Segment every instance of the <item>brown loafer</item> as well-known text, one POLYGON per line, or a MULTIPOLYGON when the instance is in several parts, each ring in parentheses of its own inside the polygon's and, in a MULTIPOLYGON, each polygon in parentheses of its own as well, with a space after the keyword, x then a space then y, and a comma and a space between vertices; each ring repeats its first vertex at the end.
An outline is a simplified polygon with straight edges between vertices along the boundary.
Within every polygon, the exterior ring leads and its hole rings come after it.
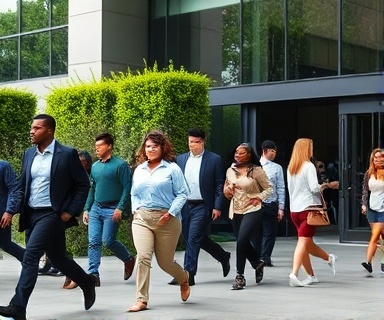
POLYGON ((137 312, 142 311, 147 309, 147 302, 141 301, 137 301, 135 305, 131 306, 128 310, 128 312, 137 312))
POLYGON ((128 280, 131 276, 133 272, 135 264, 135 259, 133 256, 132 258, 124 263, 124 280, 128 280))
POLYGON ((76 283, 77 282, 71 281, 69 285, 65 286, 65 287, 63 286, 64 289, 70 289, 68 290, 74 289, 78 287, 78 284, 76 283))
POLYGON ((66 289, 69 284, 71 283, 71 279, 68 277, 66 277, 64 283, 62 287, 64 289, 66 289))
POLYGON ((187 301, 190 295, 189 275, 188 271, 185 271, 186 275, 186 279, 180 284, 181 298, 183 302, 187 301))

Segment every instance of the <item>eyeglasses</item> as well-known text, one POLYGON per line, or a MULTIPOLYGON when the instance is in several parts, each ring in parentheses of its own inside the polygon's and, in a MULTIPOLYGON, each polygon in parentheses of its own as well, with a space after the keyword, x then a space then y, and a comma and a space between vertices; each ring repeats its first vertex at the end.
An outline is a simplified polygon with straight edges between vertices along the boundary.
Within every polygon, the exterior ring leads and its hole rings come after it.
POLYGON ((271 152, 276 153, 278 151, 274 149, 269 149, 271 152))

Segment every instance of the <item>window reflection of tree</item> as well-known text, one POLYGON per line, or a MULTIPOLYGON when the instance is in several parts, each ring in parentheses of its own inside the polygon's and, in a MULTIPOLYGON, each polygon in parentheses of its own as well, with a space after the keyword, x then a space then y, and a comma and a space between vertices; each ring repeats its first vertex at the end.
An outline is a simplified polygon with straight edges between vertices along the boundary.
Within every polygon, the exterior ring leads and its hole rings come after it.
POLYGON ((7 9, 0 11, 0 82, 39 77, 62 74, 67 73, 68 51, 68 0, 22 0, 20 3, 20 11, 17 10, 16 0, 13 5, 9 5, 7 9), (20 27, 17 22, 20 13, 21 20, 20 27), (18 70, 18 64, 19 58, 21 70, 18 70), (17 55, 20 50, 20 58, 17 55), (18 46, 20 42, 20 49, 18 46))

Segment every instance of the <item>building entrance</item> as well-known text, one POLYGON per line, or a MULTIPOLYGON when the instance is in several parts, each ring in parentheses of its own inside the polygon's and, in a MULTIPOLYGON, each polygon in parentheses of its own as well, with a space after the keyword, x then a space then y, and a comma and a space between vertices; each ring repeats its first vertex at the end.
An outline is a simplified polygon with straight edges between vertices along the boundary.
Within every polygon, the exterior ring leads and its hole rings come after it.
POLYGON ((362 187, 364 175, 369 166, 370 153, 374 148, 383 147, 383 137, 384 113, 380 111, 383 109, 378 100, 355 103, 340 102, 340 138, 342 147, 340 150, 341 168, 340 181, 340 209, 341 213, 340 218, 341 230, 340 239, 342 242, 357 241, 368 241, 370 236, 370 228, 365 216, 361 214, 361 205, 362 187))

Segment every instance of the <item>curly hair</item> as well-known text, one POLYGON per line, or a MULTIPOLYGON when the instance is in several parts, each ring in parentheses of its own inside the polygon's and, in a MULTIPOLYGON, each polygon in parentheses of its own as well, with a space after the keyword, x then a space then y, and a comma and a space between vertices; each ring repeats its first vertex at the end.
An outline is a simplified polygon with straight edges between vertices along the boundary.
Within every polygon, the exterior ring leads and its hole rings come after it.
POLYGON ((169 162, 174 162, 176 158, 176 154, 175 153, 172 145, 168 138, 162 131, 158 130, 152 130, 144 137, 143 141, 136 154, 136 165, 140 164, 148 160, 145 151, 145 145, 147 140, 152 140, 156 144, 157 144, 161 147, 162 159, 169 162))
POLYGON ((368 172, 368 177, 371 177, 369 176, 374 175, 375 179, 377 179, 377 169, 378 169, 374 163, 374 158, 376 153, 383 153, 384 151, 383 149, 379 148, 375 148, 371 153, 370 158, 368 172))

